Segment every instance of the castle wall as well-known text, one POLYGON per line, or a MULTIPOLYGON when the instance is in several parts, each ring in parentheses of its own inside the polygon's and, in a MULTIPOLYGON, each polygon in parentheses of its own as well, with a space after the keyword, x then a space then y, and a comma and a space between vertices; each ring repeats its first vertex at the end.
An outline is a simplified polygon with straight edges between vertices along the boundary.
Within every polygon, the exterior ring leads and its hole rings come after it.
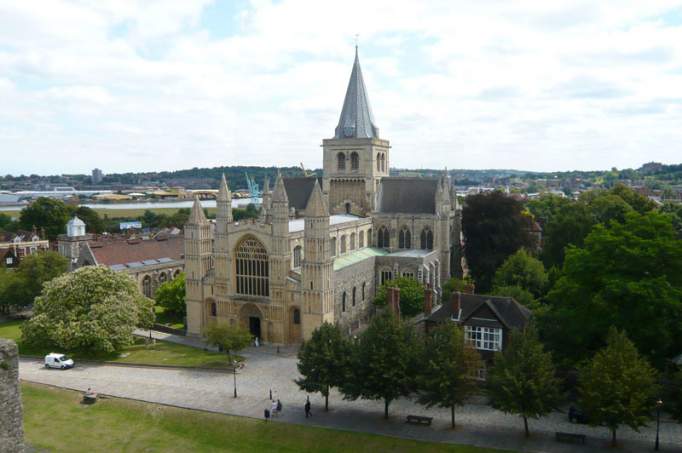
POLYGON ((15 453, 24 451, 23 413, 19 383, 18 358, 18 347, 13 341, 0 338, 0 452, 10 452, 15 453))

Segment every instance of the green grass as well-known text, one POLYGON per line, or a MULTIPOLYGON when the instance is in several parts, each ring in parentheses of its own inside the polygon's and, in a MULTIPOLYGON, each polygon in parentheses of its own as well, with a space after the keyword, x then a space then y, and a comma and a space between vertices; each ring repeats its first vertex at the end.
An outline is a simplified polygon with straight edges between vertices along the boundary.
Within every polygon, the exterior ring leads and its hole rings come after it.
POLYGON ((184 329, 184 323, 182 317, 175 314, 166 312, 165 308, 159 305, 155 305, 156 323, 167 326, 171 328, 182 330, 184 329))
MULTIPOLYGON (((120 353, 106 354, 88 354, 70 351, 58 351, 67 353, 77 360, 108 361, 120 363, 128 363, 142 365, 162 365, 213 368, 229 368, 230 361, 226 354, 206 351, 182 345, 166 342, 157 341, 153 344, 147 344, 145 339, 136 337, 135 344, 125 348, 120 353)), ((47 348, 38 348, 25 345, 21 342, 21 335, 20 326, 23 321, 13 321, 0 324, 0 337, 12 339, 17 342, 20 354, 41 357, 52 351, 47 348)))
POLYGON ((423 452, 482 453, 498 451, 469 446, 430 443, 375 435, 280 423, 267 423, 258 420, 187 410, 112 398, 102 399, 92 406, 80 405, 81 393, 25 383, 22 387, 26 441, 34 448, 73 452, 207 452, 222 451, 245 452, 386 452, 423 452))

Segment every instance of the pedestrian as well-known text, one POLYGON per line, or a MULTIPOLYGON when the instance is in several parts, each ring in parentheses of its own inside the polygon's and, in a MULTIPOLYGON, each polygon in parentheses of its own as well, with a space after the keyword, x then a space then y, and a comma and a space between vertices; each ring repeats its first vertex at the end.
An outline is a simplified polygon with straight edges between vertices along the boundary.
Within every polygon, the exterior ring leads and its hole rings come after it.
POLYGON ((280 413, 282 412, 282 404, 280 400, 278 398, 277 403, 277 412, 280 413))
POLYGON ((271 414, 270 415, 270 411, 267 407, 264 411, 264 416, 265 422, 268 422, 271 414))
POLYGON ((277 410, 278 406, 276 401, 272 401, 272 403, 271 408, 272 406, 271 413, 273 418, 274 418, 277 412, 277 410))
POLYGON ((255 337, 255 346, 258 347, 260 346, 259 338, 257 337, 255 337))
POLYGON ((309 397, 306 402, 304 407, 305 413, 306 418, 312 417, 311 410, 311 405, 309 399, 309 397))

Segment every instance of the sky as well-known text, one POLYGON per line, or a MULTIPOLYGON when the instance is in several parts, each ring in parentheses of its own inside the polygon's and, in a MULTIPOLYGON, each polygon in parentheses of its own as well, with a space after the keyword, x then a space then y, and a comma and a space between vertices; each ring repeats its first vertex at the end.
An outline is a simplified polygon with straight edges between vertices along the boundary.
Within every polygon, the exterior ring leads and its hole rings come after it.
POLYGON ((648 161, 682 163, 682 1, 654 0, 527 1, 489 0, 465 1, 345 0, 341 2, 314 0, 220 0, 0 0, 0 174, 31 174, 88 173, 97 166, 107 173, 169 170, 227 165, 262 165, 322 167, 321 140, 333 136, 353 62, 356 39, 369 98, 381 137, 391 141, 390 165, 397 168, 519 169, 541 171, 635 168, 648 161))

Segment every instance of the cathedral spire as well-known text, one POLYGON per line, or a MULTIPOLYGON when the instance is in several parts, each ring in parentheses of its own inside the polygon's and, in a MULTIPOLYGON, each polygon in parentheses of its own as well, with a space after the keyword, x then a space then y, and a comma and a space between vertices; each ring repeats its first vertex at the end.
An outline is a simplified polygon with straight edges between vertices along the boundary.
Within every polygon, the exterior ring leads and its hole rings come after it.
POLYGON ((277 202, 288 202, 288 198, 282 177, 280 172, 278 171, 276 180, 274 190, 272 197, 272 201, 277 202))
POLYGON ((199 200, 198 196, 195 196, 194 203, 190 215, 188 224, 198 225, 203 224, 207 222, 203 209, 199 200))
POLYGON ((229 188, 227 184, 226 178, 224 173, 223 173, 219 188, 218 199, 220 201, 231 201, 230 193, 229 188))
POLYGON ((379 130, 375 124, 360 66, 357 45, 356 47, 355 58, 350 78, 345 97, 340 119, 335 131, 335 138, 378 138, 379 134, 379 130))
POLYGON ((316 177, 315 181, 314 186, 307 202, 305 210, 305 217, 321 217, 330 216, 326 205, 324 201, 323 195, 317 179, 316 177))

